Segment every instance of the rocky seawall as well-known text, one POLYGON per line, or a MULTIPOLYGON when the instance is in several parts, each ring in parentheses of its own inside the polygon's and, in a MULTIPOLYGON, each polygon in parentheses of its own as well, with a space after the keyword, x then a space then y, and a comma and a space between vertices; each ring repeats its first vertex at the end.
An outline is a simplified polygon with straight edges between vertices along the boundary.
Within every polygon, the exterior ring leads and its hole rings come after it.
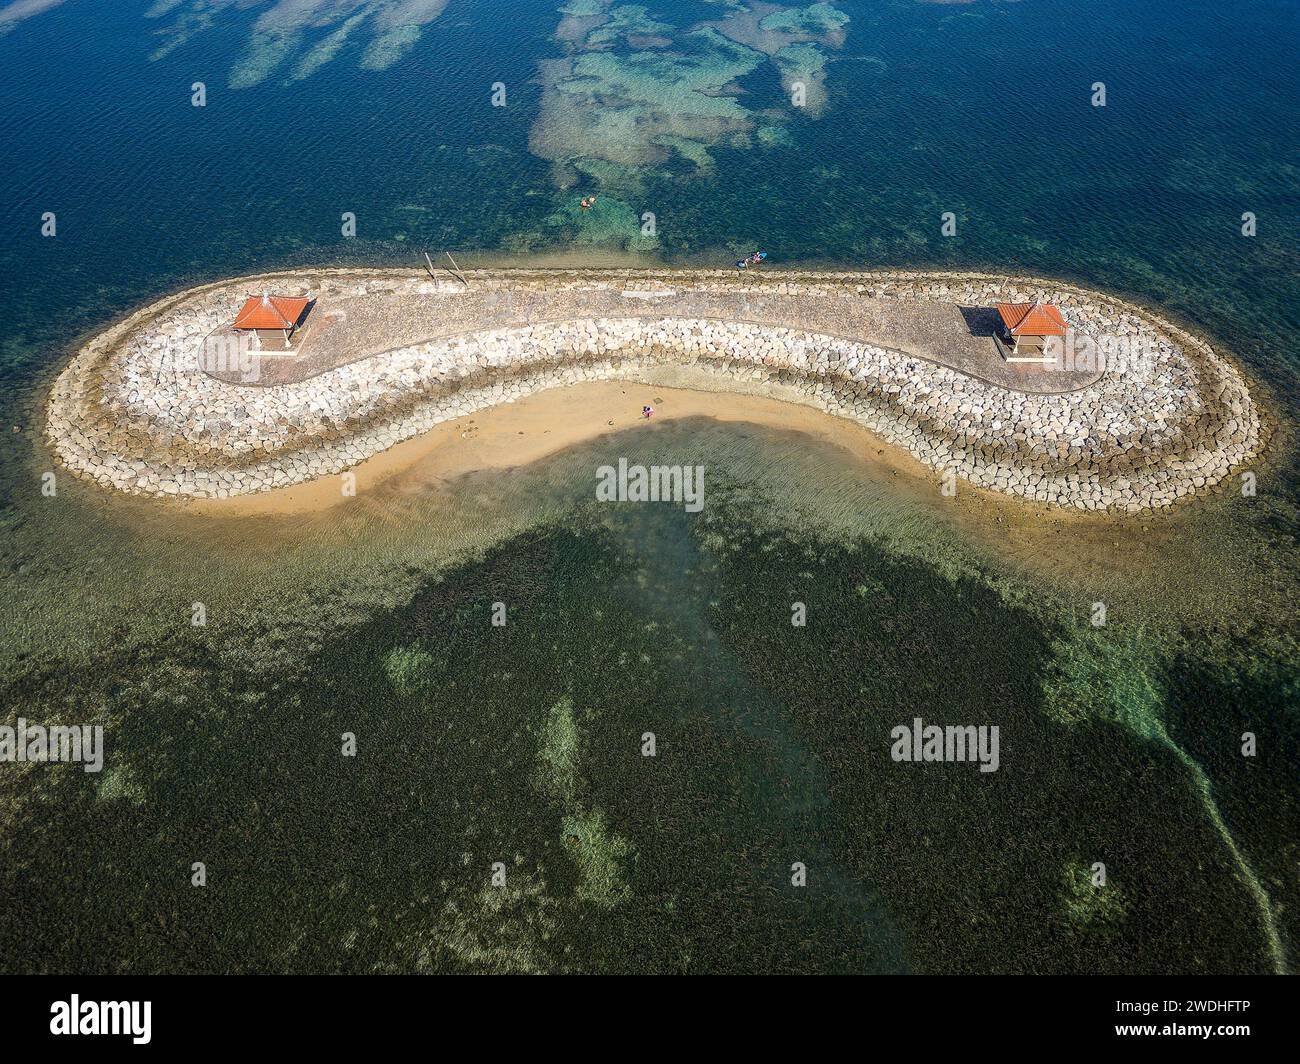
POLYGON ((153 496, 223 498, 270 490, 343 471, 440 423, 548 388, 603 379, 658 380, 673 368, 690 367, 713 388, 772 394, 858 422, 936 470, 981 487, 1048 504, 1087 510, 1142 511, 1205 492, 1251 461, 1262 446, 1261 417, 1239 370, 1202 340, 1145 309, 1055 281, 967 273, 803 272, 740 277, 730 271, 473 271, 466 276, 478 302, 471 329, 438 336, 437 321, 456 321, 456 301, 469 298, 462 281, 405 271, 326 270, 237 279, 179 293, 146 307, 87 342, 55 381, 47 408, 46 438, 64 468, 111 489, 153 496), (840 334, 854 300, 874 300, 902 318, 929 307, 981 307, 1036 299, 1059 305, 1071 327, 1073 349, 1107 361, 1066 391, 1021 386, 926 357, 916 347, 840 334), (246 296, 265 289, 318 296, 319 307, 361 305, 401 322, 402 345, 386 348, 383 326, 352 359, 301 380, 265 385, 208 372, 204 340, 229 321, 246 296), (734 301, 734 314, 692 317, 682 294, 734 301), (410 343, 412 305, 428 316, 427 340, 410 343), (797 324, 781 325, 772 310, 794 297, 799 308, 797 324), (583 299, 594 292, 605 299, 601 316, 585 316, 583 299), (527 293, 529 324, 510 316, 527 293), (617 314, 607 309, 610 295, 622 297, 617 314))

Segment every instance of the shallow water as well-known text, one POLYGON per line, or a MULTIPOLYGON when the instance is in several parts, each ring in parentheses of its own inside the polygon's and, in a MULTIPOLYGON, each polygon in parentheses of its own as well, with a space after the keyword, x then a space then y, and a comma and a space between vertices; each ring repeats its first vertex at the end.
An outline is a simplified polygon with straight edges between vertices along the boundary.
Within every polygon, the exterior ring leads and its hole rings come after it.
POLYGON ((349 26, 264 22, 276 5, 159 5, 67 2, 0 33, 0 129, 12 158, 0 172, 1 266, 9 328, 0 343, 3 717, 105 723, 105 772, 0 765, 0 968, 7 970, 497 970, 1246 971, 1288 967, 1296 935, 1297 765, 1295 379, 1296 280, 1294 23, 1285 4, 1202 5, 845 3, 760 26, 733 5, 671 1, 638 13, 602 3, 519 3, 507 29, 474 0, 415 6, 419 22, 385 27, 367 3, 349 26), (103 494, 62 477, 56 498, 40 495, 39 402, 76 336, 169 289, 246 270, 305 262, 411 262, 419 249, 451 248, 463 264, 520 254, 725 264, 759 242, 779 265, 978 265, 1066 276, 1161 305, 1239 354, 1279 414, 1278 437, 1253 500, 1227 495, 1131 523, 1068 519, 969 495, 942 501, 930 485, 798 433, 694 419, 591 441, 527 467, 442 481, 410 470, 338 512, 222 519, 103 494), (706 509, 594 504, 593 469, 616 458, 706 466, 706 509), (1000 771, 891 762, 889 729, 913 719, 1001 724, 1000 771), (819 90, 809 111, 791 111, 781 82, 793 54, 819 90), (708 92, 738 78, 734 100, 680 95, 683 71, 708 92), (570 125, 593 91, 608 101, 597 129, 570 125), (1113 890, 1090 887, 1094 862, 1105 862, 1113 890), (39 237, 43 210, 57 211, 58 237, 39 237), (189 886, 192 861, 207 863, 209 887, 189 886), (358 237, 340 236, 340 212, 356 212, 358 237), (1107 107, 1087 104, 1095 80, 1108 83, 1107 107), (1259 215, 1258 236, 1240 236, 1242 211, 1259 215), (495 861, 507 864, 505 891, 487 885, 495 861), (945 210, 958 214, 958 237, 939 236, 945 210), (343 732, 357 735, 358 757, 339 757, 343 732), (208 106, 189 106, 194 81, 206 81, 208 106), (794 862, 807 866, 808 887, 789 886, 794 862), (1258 737, 1256 758, 1239 755, 1244 731, 1258 737), (622 144, 627 122, 654 134, 622 144))

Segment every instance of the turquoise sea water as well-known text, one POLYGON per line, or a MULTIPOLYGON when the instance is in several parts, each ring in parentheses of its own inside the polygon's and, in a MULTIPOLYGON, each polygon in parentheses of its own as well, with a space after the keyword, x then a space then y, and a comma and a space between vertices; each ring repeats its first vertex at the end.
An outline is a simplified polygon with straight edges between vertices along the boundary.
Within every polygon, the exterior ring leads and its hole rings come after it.
POLYGON ((1290 426, 1298 409, 1300 28, 1295 4, 842 1, 814 4, 541 2, 318 3, 64 0, 22 18, 0 5, 0 290, 0 472, 3 662, 0 717, 104 722, 111 752, 104 775, 0 767, 0 970, 598 970, 1245 971, 1291 967, 1300 905, 1295 539, 1300 509, 1290 426), (777 269, 814 265, 986 267, 1070 278, 1162 307, 1241 358, 1279 422, 1255 501, 1222 499, 1115 531, 1048 527, 1019 540, 958 520, 844 453, 793 434, 691 421, 585 445, 535 467, 369 498, 346 518, 207 520, 66 485, 55 502, 39 495, 41 398, 77 338, 168 290, 237 273, 311 263, 411 264, 450 248, 462 264, 543 258, 725 265, 761 245, 777 269), (712 500, 702 516, 591 508, 590 468, 641 447, 644 460, 705 462, 712 500), (912 718, 1003 721, 1004 768, 995 776, 911 772, 880 757, 891 725, 912 718), (492 894, 485 876, 497 859, 512 870, 508 893, 492 894), (491 601, 509 601, 516 621, 499 631, 487 623, 491 601), (341 732, 356 732, 365 757, 339 764, 341 732), (806 641, 787 622, 795 599, 811 606, 806 641), (786 887, 794 860, 812 871, 806 896, 786 887), (206 894, 188 885, 192 860, 213 870, 206 894), (1091 887, 1093 862, 1107 863, 1115 890, 1091 887), (654 762, 636 754, 647 729, 663 743, 654 762), (1098 597, 1111 604, 1106 630, 1087 623, 1098 597), (209 627, 189 626, 191 602, 207 603, 209 627), (1258 735, 1259 756, 1240 757, 1242 732, 1258 735))

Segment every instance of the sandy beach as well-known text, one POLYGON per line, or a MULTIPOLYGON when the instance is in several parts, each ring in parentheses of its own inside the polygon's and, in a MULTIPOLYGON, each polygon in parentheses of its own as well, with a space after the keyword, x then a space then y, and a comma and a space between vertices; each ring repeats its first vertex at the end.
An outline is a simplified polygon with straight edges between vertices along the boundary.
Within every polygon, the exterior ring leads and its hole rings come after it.
MULTIPOLYGON (((630 381, 608 380, 555 388, 435 426, 428 432, 365 460, 355 468, 356 498, 383 485, 399 489, 404 476, 424 482, 452 478, 469 472, 525 466, 588 440, 638 427, 652 432, 657 424, 677 419, 705 416, 724 423, 750 423, 781 430, 796 431, 835 444, 868 461, 879 462, 921 483, 935 485, 934 474, 902 449, 885 443, 861 426, 808 407, 760 396, 665 387, 630 381), (639 415, 642 405, 656 408, 649 422, 639 415)), ((342 493, 343 477, 334 475, 266 492, 223 499, 188 501, 188 511, 226 516, 308 513, 346 504, 353 499, 342 493)))
POLYGON ((1130 571, 1157 560, 1180 536, 1181 514, 1150 515, 1140 520, 1108 514, 1088 514, 1035 504, 962 483, 954 498, 942 496, 938 476, 903 449, 885 442, 862 426, 806 406, 761 396, 610 380, 555 388, 442 424, 369 459, 354 468, 356 496, 344 496, 339 474, 263 493, 218 500, 184 500, 185 512, 219 519, 320 517, 382 494, 401 495, 437 491, 439 486, 470 473, 527 466, 582 443, 629 430, 654 432, 659 425, 686 418, 708 418, 720 423, 798 433, 851 454, 865 477, 889 481, 891 491, 920 503, 937 519, 954 526, 1001 557, 1032 570, 1084 578, 1110 571, 1130 571), (650 422, 639 416, 645 403, 656 409, 650 422))

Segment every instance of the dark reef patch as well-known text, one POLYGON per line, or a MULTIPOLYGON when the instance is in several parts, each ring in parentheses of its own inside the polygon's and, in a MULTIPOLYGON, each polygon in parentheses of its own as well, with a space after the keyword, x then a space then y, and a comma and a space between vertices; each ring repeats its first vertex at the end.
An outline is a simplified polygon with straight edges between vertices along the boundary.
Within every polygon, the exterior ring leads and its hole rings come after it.
MULTIPOLYGON (((701 518, 667 507, 581 508, 564 522, 521 535, 427 586, 411 601, 299 655, 281 648, 239 670, 192 632, 107 654, 82 671, 26 669, 2 694, 37 720, 98 701, 109 707, 109 759, 101 777, 51 766, 29 771, 7 795, 0 932, 5 967, 57 971, 1249 971, 1269 968, 1266 946, 1231 861, 1180 758, 1105 712, 1066 721, 1047 704, 1061 643, 1075 637, 989 578, 949 573, 864 539, 837 545, 812 533, 768 530, 724 480, 701 518), (891 762, 889 728, 917 716, 936 722, 999 724, 1002 768, 891 762), (1105 861, 1110 885, 1098 893, 1087 876, 1093 861, 1105 861), (205 862, 209 885, 191 887, 191 861, 205 862), (808 627, 790 625, 793 601, 807 603, 808 627), (791 887, 792 863, 807 865, 808 887, 791 887), (357 757, 339 756, 344 732, 356 734, 357 757), (489 886, 494 862, 505 864, 506 887, 489 886), (506 603, 506 625, 492 625, 493 602, 506 603), (656 757, 641 756, 645 732, 655 733, 656 757)), ((1170 730, 1215 778, 1228 818, 1251 853, 1275 852, 1264 879, 1284 875, 1279 818, 1249 819, 1248 806, 1295 789, 1262 762, 1237 775, 1190 739, 1193 701, 1206 744, 1230 724, 1205 720, 1204 674, 1179 665, 1170 684, 1170 730)), ((1262 722, 1277 721, 1281 674, 1234 689, 1262 722)), ((277 647, 275 633, 247 633, 251 645, 277 647)))

